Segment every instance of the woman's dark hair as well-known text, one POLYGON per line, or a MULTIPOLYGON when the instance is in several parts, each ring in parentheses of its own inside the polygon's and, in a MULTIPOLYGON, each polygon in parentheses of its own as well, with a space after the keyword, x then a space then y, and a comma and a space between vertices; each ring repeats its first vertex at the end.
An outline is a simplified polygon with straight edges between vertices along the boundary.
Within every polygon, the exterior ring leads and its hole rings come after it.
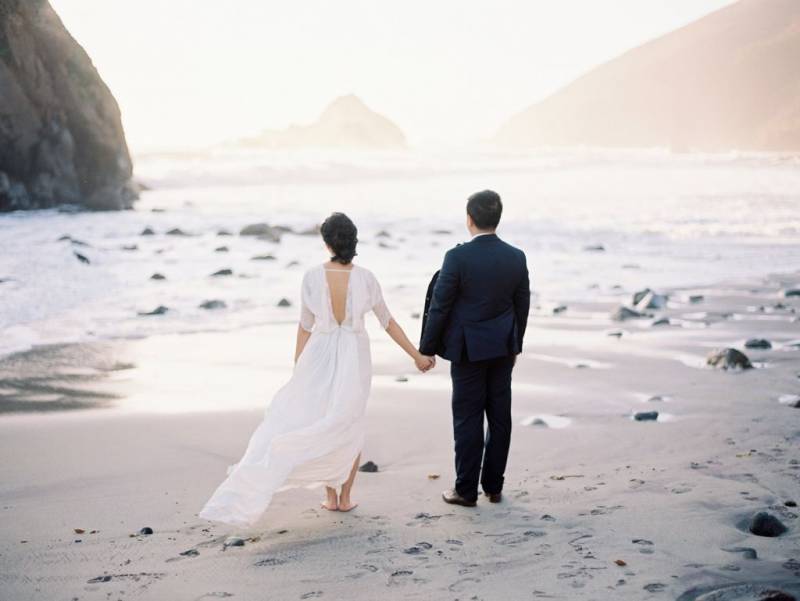
POLYGON ((357 228, 350 218, 343 213, 335 212, 328 217, 322 224, 320 230, 323 240, 334 253, 330 260, 343 264, 349 264, 356 255, 357 235, 357 228))
POLYGON ((488 230, 497 228, 501 217, 503 207, 500 195, 491 190, 484 190, 469 197, 467 205, 467 212, 477 227, 482 230, 488 230))

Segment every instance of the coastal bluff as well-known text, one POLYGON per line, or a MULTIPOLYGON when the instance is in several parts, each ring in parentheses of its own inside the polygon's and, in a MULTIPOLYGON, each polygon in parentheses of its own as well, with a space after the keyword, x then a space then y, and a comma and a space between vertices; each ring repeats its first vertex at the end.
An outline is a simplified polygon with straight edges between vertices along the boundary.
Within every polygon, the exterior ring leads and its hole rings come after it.
POLYGON ((132 180, 132 163, 126 143, 117 102, 99 75, 88 55, 67 30, 47 0, 0 0, 0 211, 48 208, 62 204, 72 204, 95 210, 113 210, 130 208, 137 195, 132 180))
POLYGON ((740 0, 681 28, 649 42, 595 68, 558 91, 507 120, 493 139, 500 146, 525 147, 570 146, 618 147, 665 147, 675 151, 726 152, 730 150, 800 152, 800 87, 797 82, 800 63, 800 3, 796 0, 740 0))

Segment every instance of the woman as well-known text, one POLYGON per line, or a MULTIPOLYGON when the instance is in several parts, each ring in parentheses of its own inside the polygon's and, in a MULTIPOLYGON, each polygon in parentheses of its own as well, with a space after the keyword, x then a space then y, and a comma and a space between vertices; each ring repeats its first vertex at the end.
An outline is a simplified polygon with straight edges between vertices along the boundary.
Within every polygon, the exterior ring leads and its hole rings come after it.
POLYGON ((347 512, 355 508, 351 493, 365 437, 365 411, 371 383, 371 361, 369 341, 364 325, 364 315, 372 310, 391 338, 414 359, 416 366, 423 372, 432 367, 432 360, 421 355, 392 317, 383 299, 379 283, 371 272, 351 263, 356 254, 357 228, 345 214, 333 213, 320 227, 331 260, 311 269, 304 275, 301 293, 301 314, 297 334, 294 372, 288 383, 276 393, 262 422, 252 436, 242 459, 228 470, 228 475, 199 514, 202 518, 245 526, 254 524, 269 504, 275 492, 297 487, 313 488, 325 485, 327 496, 322 505, 326 510, 347 512))

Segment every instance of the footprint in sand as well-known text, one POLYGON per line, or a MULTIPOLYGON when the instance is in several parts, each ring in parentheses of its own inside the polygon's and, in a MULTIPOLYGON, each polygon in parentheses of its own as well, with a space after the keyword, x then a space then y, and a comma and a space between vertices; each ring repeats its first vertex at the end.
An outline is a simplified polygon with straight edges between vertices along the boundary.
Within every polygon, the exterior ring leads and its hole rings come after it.
POLYGON ((447 587, 450 592, 461 592, 469 589, 474 585, 481 582, 481 579, 473 577, 467 577, 458 580, 447 587))

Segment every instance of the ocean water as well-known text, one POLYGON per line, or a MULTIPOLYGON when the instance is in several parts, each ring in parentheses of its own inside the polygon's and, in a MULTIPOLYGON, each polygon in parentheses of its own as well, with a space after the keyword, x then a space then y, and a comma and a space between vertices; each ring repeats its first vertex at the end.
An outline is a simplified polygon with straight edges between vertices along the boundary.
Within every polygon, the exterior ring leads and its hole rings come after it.
POLYGON ((464 223, 464 200, 474 191, 490 187, 501 193, 506 206, 500 236, 527 251, 536 301, 545 304, 627 295, 635 289, 701 285, 732 278, 745 279, 800 267, 800 158, 770 155, 674 155, 661 151, 566 151, 535 154, 445 150, 383 153, 273 152, 222 148, 204 152, 135 156, 136 177, 148 186, 134 212, 92 213, 53 210, 0 214, 0 355, 50 343, 208 331, 293 322, 297 317, 298 288, 304 269, 327 259, 320 239, 314 236, 286 234, 279 243, 217 234, 223 228, 236 234, 246 224, 264 221, 301 230, 313 227, 334 209, 348 213, 359 226, 359 262, 377 273, 391 310, 415 338, 418 327, 410 316, 421 309, 422 295, 445 250, 468 238, 464 223), (198 307, 200 301, 222 299, 228 308, 208 311, 198 307), (163 316, 139 316, 160 305, 170 308, 163 316), (210 274, 225 267, 233 270, 234 276, 214 278, 210 274), (184 237, 164 235, 176 226, 192 235, 184 237), (250 257, 270 253, 275 261, 252 261, 250 257), (144 227, 154 228, 156 236, 140 236, 144 227), (155 271, 167 277, 162 282, 149 279, 155 271), (90 264, 79 262, 74 250, 89 258, 90 264), (289 308, 276 306, 283 297, 293 304, 289 308), (65 234, 86 244, 58 239, 65 234), (384 229, 390 237, 375 236, 384 229), (230 252, 214 252, 225 245, 230 252))

